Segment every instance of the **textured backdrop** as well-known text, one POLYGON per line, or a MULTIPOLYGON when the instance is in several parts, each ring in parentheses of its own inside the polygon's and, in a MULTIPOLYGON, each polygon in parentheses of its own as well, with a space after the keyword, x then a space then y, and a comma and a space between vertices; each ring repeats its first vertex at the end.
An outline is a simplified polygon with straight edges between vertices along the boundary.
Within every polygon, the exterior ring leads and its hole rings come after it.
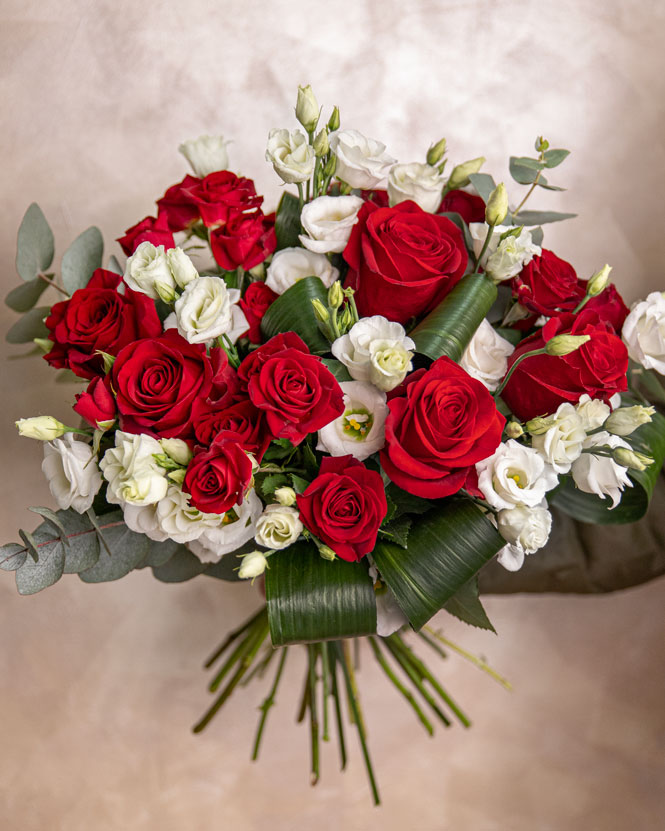
MULTIPOLYGON (((251 688, 236 698, 205 735, 193 738, 188 729, 207 703, 200 661, 226 629, 257 605, 250 586, 230 587, 202 578, 181 586, 165 586, 138 572, 117 584, 84 587, 72 576, 38 597, 18 598, 10 574, 0 578, 0 707, 3 722, 0 755, 0 827, 20 831, 194 831, 205 828, 290 831, 315 825, 322 829, 472 829, 476 831, 618 831, 654 828, 664 812, 663 582, 603 598, 509 597, 486 602, 500 638, 442 621, 453 638, 484 655, 516 685, 511 696, 472 668, 450 659, 441 676, 471 714, 475 727, 427 739, 367 657, 363 660, 363 696, 385 808, 371 809, 360 756, 354 751, 346 775, 338 775, 334 747, 324 752, 324 780, 314 791, 307 786, 307 731, 292 727, 302 670, 294 660, 270 721, 260 765, 246 761, 263 690, 251 688)), ((186 138, 218 130, 231 139, 231 167, 255 179, 271 205, 279 198, 278 180, 263 160, 266 135, 272 126, 290 126, 297 83, 312 83, 321 104, 341 104, 343 123, 383 140, 402 162, 420 158, 430 143, 445 134, 453 162, 484 154, 496 179, 506 178, 509 154, 530 154, 537 133, 573 153, 553 179, 570 192, 538 195, 531 206, 577 211, 580 218, 547 231, 546 242, 585 276, 608 260, 628 301, 665 284, 662 262, 664 176, 665 5, 657 0, 562 0, 558 2, 353 0, 303 3, 298 0, 0 0, 0 87, 5 118, 0 136, 4 192, 0 207, 2 282, 12 287, 15 230, 28 203, 38 201, 55 230, 59 251, 90 223, 100 226, 112 251, 114 237, 153 209, 153 200, 186 171, 176 146, 186 138)), ((0 524, 2 540, 14 538, 17 525, 32 526, 25 505, 50 504, 39 471, 40 447, 14 435, 13 420, 46 412, 66 418, 73 387, 57 387, 41 362, 5 359, 23 350, 6 348, 2 364, 2 461, 0 524)), ((3 308, 0 323, 4 331, 15 317, 3 308)))

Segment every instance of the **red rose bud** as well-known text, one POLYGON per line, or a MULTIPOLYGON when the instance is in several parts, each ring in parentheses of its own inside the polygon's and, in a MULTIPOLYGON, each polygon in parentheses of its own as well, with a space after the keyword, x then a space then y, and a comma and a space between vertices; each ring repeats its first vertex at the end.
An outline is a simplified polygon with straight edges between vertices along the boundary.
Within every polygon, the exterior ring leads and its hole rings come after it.
POLYGON ((344 286, 356 289, 355 300, 361 316, 379 314, 403 324, 414 316, 420 316, 435 307, 462 277, 469 259, 462 233, 449 219, 427 213, 412 201, 405 201, 391 208, 380 208, 368 201, 361 208, 343 256, 350 267, 344 286))
POLYGON ((567 334, 578 336, 588 335, 591 339, 566 356, 539 355, 523 359, 515 369, 501 395, 513 413, 523 422, 541 416, 555 412, 560 404, 565 402, 576 403, 585 392, 592 398, 599 398, 608 403, 613 394, 627 390, 628 355, 626 346, 614 332, 611 325, 600 320, 596 312, 585 307, 578 315, 564 314, 551 318, 540 331, 520 343, 508 362, 509 369, 524 352, 545 348, 546 343, 558 335, 567 334))
POLYGON ((244 177, 239 177, 231 171, 217 171, 208 175, 191 186, 186 188, 186 193, 192 203, 197 206, 202 221, 208 227, 213 227, 227 222, 231 217, 260 207, 263 201, 263 197, 257 195, 253 181, 244 177))
POLYGON ((131 255, 141 243, 147 241, 156 246, 163 245, 167 250, 176 246, 173 235, 168 226, 168 221, 165 214, 161 214, 156 218, 150 216, 146 217, 137 224, 126 230, 125 235, 117 239, 125 254, 131 255))
POLYGON ((584 309, 592 311, 597 314, 601 321, 610 325, 618 336, 621 334, 622 328, 629 311, 623 299, 613 283, 611 283, 599 294, 591 298, 586 304, 584 309))
POLYGON ((141 338, 157 336, 163 330, 153 302, 149 298, 126 287, 124 294, 118 293, 117 288, 122 280, 120 275, 98 268, 93 274, 86 288, 76 290, 70 299, 55 304, 45 322, 50 332, 49 337, 53 344, 50 352, 43 356, 50 365, 59 368, 67 368, 80 377, 91 378, 105 375, 103 356, 99 352, 116 355, 127 345, 141 338))
POLYGON ((467 224, 474 223, 484 222, 485 218, 485 203, 481 197, 461 190, 450 190, 443 199, 439 208, 438 213, 458 213, 467 224))
POLYGON ((386 444, 380 455, 382 468, 394 483, 411 494, 425 498, 440 498, 454 494, 464 487, 475 463, 490 456, 500 444, 505 419, 497 410, 492 396, 484 385, 470 376, 450 358, 442 357, 433 363, 428 371, 421 373, 417 379, 406 386, 404 395, 392 398, 388 404, 390 412, 385 424, 386 444))
POLYGON ((218 434, 222 432, 235 434, 244 449, 252 454, 259 463, 272 439, 265 420, 265 413, 257 409, 248 398, 224 407, 217 407, 198 400, 194 402, 192 416, 196 440, 202 445, 210 446, 218 434))
POLYGON ((226 270, 232 271, 239 267, 248 270, 263 262, 276 249, 276 239, 274 227, 274 214, 266 216, 259 210, 249 214, 238 214, 230 218, 226 224, 213 230, 210 236, 211 249, 216 262, 226 270))
POLYGON ((261 321, 264 315, 272 303, 277 299, 278 295, 262 282, 252 282, 247 288, 244 295, 239 304, 248 321, 249 327, 247 335, 251 343, 261 343, 262 340, 260 328, 261 321))
POLYGON ((551 251, 543 249, 541 256, 535 256, 511 282, 513 294, 524 307, 535 313, 551 316, 561 311, 573 311, 586 295, 586 284, 579 280, 573 266, 561 259, 551 251))
POLYGON ((299 444, 307 434, 315 432, 344 412, 343 393, 336 379, 318 357, 311 355, 303 341, 291 332, 273 338, 248 356, 239 367, 238 378, 247 385, 249 396, 254 406, 265 412, 268 429, 274 438, 287 438, 295 445, 299 444))
POLYGON ((190 494, 190 501, 193 506, 205 513, 223 514, 234 506, 241 503, 251 484, 253 467, 252 462, 235 434, 221 432, 215 439, 209 449, 198 448, 187 468, 182 487, 183 491, 190 494))
POLYGON ((201 180, 191 175, 186 175, 182 181, 168 188, 163 197, 157 201, 158 211, 158 217, 165 217, 169 228, 173 233, 184 230, 200 219, 199 208, 190 195, 189 190, 199 184, 201 180))
POLYGON ((108 429, 116 419, 116 404, 110 388, 110 375, 104 378, 96 377, 91 380, 86 391, 80 394, 76 394, 77 403, 73 406, 74 411, 78 413, 88 424, 97 429, 108 429))
POLYGON ((381 474, 367 469, 362 463, 350 456, 337 457, 324 457, 317 477, 304 492, 296 497, 302 523, 311 533, 328 546, 342 559, 349 561, 357 561, 373 550, 380 525, 387 513, 387 503, 381 474))

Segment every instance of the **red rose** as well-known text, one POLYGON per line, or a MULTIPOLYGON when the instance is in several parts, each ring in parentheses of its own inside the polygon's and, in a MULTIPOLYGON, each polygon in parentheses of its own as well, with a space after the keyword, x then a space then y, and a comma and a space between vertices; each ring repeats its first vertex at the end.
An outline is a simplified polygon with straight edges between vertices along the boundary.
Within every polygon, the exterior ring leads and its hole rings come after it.
POLYGON ((427 213, 413 202, 407 201, 390 208, 380 208, 368 201, 362 206, 343 255, 350 267, 346 284, 356 290, 355 301, 362 316, 381 314, 392 320, 403 323, 430 310, 450 291, 463 275, 468 261, 468 257, 462 233, 449 219, 427 213))
POLYGON ((511 282, 513 294, 523 306, 535 313, 551 316, 561 311, 573 311, 585 296, 586 290, 585 284, 579 280, 573 267, 549 250, 543 249, 541 255, 533 258, 511 282))
POLYGON ((367 468, 359 461, 349 455, 341 457, 324 457, 317 477, 302 494, 297 495, 297 504, 303 524, 310 532, 327 545, 342 559, 349 561, 357 561, 374 549, 379 527, 387 512, 387 504, 383 482, 380 474, 367 468))
POLYGON ((226 224, 211 231, 210 242, 213 255, 216 261, 223 269, 231 271, 239 267, 248 270, 264 261, 276 249, 276 239, 274 225, 274 213, 266 217, 260 209, 248 214, 238 214, 230 218, 226 224))
POLYGON ((287 438, 295 445, 299 444, 307 434, 315 432, 344 412, 343 393, 336 379, 319 358, 310 354, 308 348, 298 336, 290 332, 276 336, 250 354, 241 364, 238 371, 238 378, 246 384, 251 401, 259 409, 265 411, 268 428, 274 438, 287 438))
POLYGON ((265 413, 257 409, 248 398, 223 407, 217 407, 198 400, 193 403, 192 419, 196 440, 202 445, 209 446, 220 432, 232 432, 237 436, 243 448, 254 455, 257 461, 261 460, 272 438, 265 422, 265 413))
POLYGON ((578 315, 564 314, 550 319, 540 331, 521 342, 509 360, 509 368, 523 352, 541 348, 556 334, 589 335, 591 339, 574 352, 562 357, 541 355, 524 359, 516 368, 502 393, 502 397, 515 415, 522 420, 553 413, 562 402, 576 403, 585 392, 592 398, 600 398, 606 402, 617 392, 624 392, 627 387, 628 356, 626 347, 608 323, 602 322, 594 311, 584 308, 578 315))
POLYGON ((166 214, 160 214, 157 218, 150 216, 146 217, 137 224, 126 230, 125 235, 117 239, 126 255, 131 255, 141 243, 147 241, 156 246, 163 245, 167 250, 176 246, 173 235, 169 229, 166 214))
POLYGON ((169 228, 173 233, 184 230, 197 221, 200 217, 199 208, 190 195, 189 190, 199 184, 201 180, 190 175, 186 175, 182 181, 168 188, 163 197, 157 201, 158 211, 158 217, 165 217, 169 228))
POLYGON ((114 362, 111 375, 120 417, 121 429, 131 433, 147 433, 154 436, 168 438, 192 438, 192 405, 196 399, 205 400, 211 391, 214 366, 202 344, 190 344, 174 329, 169 329, 158 337, 136 341, 123 349, 114 362))
POLYGON ((92 379, 84 393, 76 394, 77 403, 72 407, 80 416, 94 428, 98 428, 100 422, 114 422, 116 417, 116 403, 110 388, 110 375, 103 378, 98 376, 92 379))
POLYGON ((481 223, 485 221, 485 203, 481 197, 464 191, 455 189, 448 192, 443 199, 439 208, 438 213, 451 212, 458 213, 467 224, 474 223, 481 223))
POLYGON ((117 288, 122 280, 120 275, 98 268, 93 274, 86 288, 76 290, 70 299, 55 304, 45 321, 53 347, 44 357, 49 364, 58 368, 69 368, 78 376, 90 379, 97 375, 104 375, 104 362, 98 350, 115 356, 125 346, 140 338, 157 336, 163 329, 152 300, 126 287, 124 294, 118 293, 117 288))
POLYGON ((244 496, 251 484, 253 464, 234 433, 220 433, 209 448, 197 448, 187 468, 182 488, 184 492, 190 494, 190 503, 200 511, 206 513, 222 514, 243 501, 244 496))
POLYGON ((263 201, 263 197, 257 195, 253 181, 244 177, 239 177, 230 171, 218 171, 210 174, 185 190, 192 203, 197 206, 203 223, 208 227, 213 227, 227 222, 231 216, 260 207, 263 201))
POLYGON ((205 402, 217 408, 227 407, 243 396, 240 390, 240 385, 236 371, 229 363, 228 355, 225 351, 219 348, 210 349, 209 355, 212 365, 213 376, 211 382, 212 386, 205 402))
POLYGON ((390 413, 386 421, 386 444, 380 455, 381 466, 394 483, 409 493, 426 498, 441 498, 455 493, 463 487, 475 463, 490 456, 500 444, 505 418, 497 411, 493 397, 482 383, 474 379, 448 357, 441 357, 407 386, 403 396, 389 400, 390 413))
POLYGON ((252 282, 247 288, 244 295, 239 304, 248 322, 249 326, 247 336, 252 343, 261 343, 262 339, 260 328, 261 321, 268 308, 277 299, 278 295, 273 291, 263 282, 252 282))
POLYGON ((584 308, 595 312, 601 321, 605 322, 610 324, 616 333, 620 335, 623 325, 628 314, 629 310, 620 294, 614 284, 610 283, 605 290, 595 297, 591 298, 587 303, 584 308))
POLYGON ((389 207, 389 197, 386 190, 361 190, 361 198, 366 201, 370 201, 380 207, 389 207))

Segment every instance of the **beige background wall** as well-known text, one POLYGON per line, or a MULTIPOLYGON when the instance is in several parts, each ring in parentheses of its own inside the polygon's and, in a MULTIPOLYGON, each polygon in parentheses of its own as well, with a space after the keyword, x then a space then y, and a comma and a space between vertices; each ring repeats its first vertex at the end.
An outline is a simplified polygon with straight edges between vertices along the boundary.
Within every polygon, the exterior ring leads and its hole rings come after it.
MULTIPOLYGON (((474 727, 427 739, 366 657, 363 663, 363 693, 385 808, 371 809, 359 754, 353 751, 347 775, 339 776, 334 748, 324 753, 325 780, 313 792, 307 785, 307 731, 291 727, 302 673, 294 660, 269 725, 263 760, 256 767, 247 762, 261 690, 252 687, 235 700, 204 737, 193 737, 188 730, 207 702, 200 662, 225 630, 257 604, 251 587, 230 587, 202 578, 181 586, 164 586, 140 572, 117 584, 87 587, 71 576, 37 598, 18 598, 10 574, 0 578, 0 827, 9 831, 186 831, 212 828, 283 831, 304 828, 540 831, 652 829, 664 814, 664 717, 663 582, 605 598, 500 598, 487 601, 500 638, 441 621, 458 641, 485 654, 516 686, 511 696, 461 661, 450 660, 441 675, 474 718, 474 727)), ((3 292, 13 285, 14 236, 27 203, 38 200, 52 224, 60 250, 90 223, 100 226, 108 242, 151 210, 153 200, 186 171, 176 145, 186 137, 219 130, 232 140, 232 167, 255 178, 270 205, 279 197, 278 181, 262 159, 268 129, 290 124, 296 84, 311 82, 322 104, 340 103, 344 124, 381 138, 403 162, 419 158, 431 142, 446 134, 454 162, 484 153, 497 179, 506 178, 508 154, 529 154, 537 133, 574 152, 551 179, 571 189, 566 194, 541 194, 537 206, 576 210, 580 218, 548 231, 546 243, 574 263, 583 277, 606 261, 614 265, 616 280, 630 301, 665 283, 662 266, 665 178, 663 130, 665 5, 657 0, 528 2, 351 0, 344 2, 165 0, 0 0, 0 87, 4 118, 0 137, 3 177, 0 223, 3 292)), ((14 418, 48 412, 66 418, 73 387, 57 387, 42 362, 7 359, 23 350, 6 349, 2 365, 2 459, 0 526, 3 541, 14 538, 17 525, 33 526, 26 505, 50 504, 39 470, 40 447, 13 434, 14 418)), ((15 316, 3 309, 0 324, 4 331, 15 316)))

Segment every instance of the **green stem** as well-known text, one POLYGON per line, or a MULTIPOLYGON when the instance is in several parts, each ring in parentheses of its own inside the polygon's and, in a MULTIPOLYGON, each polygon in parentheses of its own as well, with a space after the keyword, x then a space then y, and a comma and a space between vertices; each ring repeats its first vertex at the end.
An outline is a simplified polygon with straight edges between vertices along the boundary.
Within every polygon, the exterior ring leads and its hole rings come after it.
POLYGON ((575 308, 571 314, 578 314, 583 308, 591 299, 591 295, 587 294, 580 302, 575 308))
MULTIPOLYGON (((209 691, 214 692, 218 689, 224 679, 236 663, 241 662, 252 650, 257 639, 267 627, 267 613, 263 609, 263 615, 259 617, 249 630, 248 634, 238 645, 224 663, 218 673, 209 685, 209 691)), ((265 633, 261 638, 261 643, 265 638, 265 633)))
POLYGON ((236 270, 237 280, 237 289, 242 293, 243 286, 245 277, 245 273, 244 269, 239 265, 236 270))
POLYGON ((427 626, 424 629, 445 646, 452 650, 487 674, 509 691, 513 689, 510 682, 493 669, 481 658, 470 653, 446 638, 438 632, 427 626))
POLYGON ((417 633, 420 638, 443 659, 447 659, 447 654, 435 640, 423 630, 422 630, 417 633))
POLYGON ((400 666, 409 678, 425 701, 431 708, 446 727, 451 725, 450 721, 440 708, 434 699, 422 683, 422 679, 412 665, 402 654, 393 643, 392 636, 383 640, 384 644, 390 652, 393 658, 400 666))
POLYGON ((261 741, 269 710, 275 703, 275 697, 282 674, 288 651, 288 647, 282 647, 281 652, 280 659, 275 677, 269 693, 259 708, 262 714, 258 726, 251 758, 254 762, 258 758, 261 741))
POLYGON ((519 356, 511 366, 504 378, 493 394, 494 398, 498 398, 505 387, 517 366, 524 360, 530 357, 546 354, 546 350, 542 347, 541 349, 533 350, 526 352, 519 356))
POLYGON ((304 205, 305 201, 304 197, 303 186, 301 182, 298 182, 297 185, 299 197, 299 207, 301 211, 304 205))
POLYGON ((482 259, 488 247, 493 236, 494 230, 495 225, 489 225, 487 234, 482 247, 480 253, 476 259, 476 270, 474 273, 479 273, 478 270, 481 266, 482 259))
POLYGON ((252 670, 247 674, 242 683, 242 687, 246 686, 256 677, 262 678, 271 662, 278 650, 272 647, 272 643, 269 643, 264 657, 256 663, 252 670))
POLYGON ((257 621, 257 620, 263 613, 266 607, 261 607, 256 613, 237 629, 231 632, 218 648, 212 654, 206 661, 204 665, 206 669, 210 668, 221 656, 232 643, 244 632, 257 621))
POLYGON ((64 295, 68 298, 71 296, 65 289, 56 283, 54 279, 54 275, 46 274, 40 271, 37 277, 41 279, 45 282, 50 286, 58 291, 64 295))
POLYGON ((329 655, 332 684, 332 695, 334 700, 335 712, 335 716, 340 754, 340 769, 344 771, 347 761, 344 726, 342 715, 336 668, 336 644, 332 643, 332 648, 329 655))
POLYGON ((316 785, 319 780, 320 773, 319 750, 319 727, 317 709, 317 674, 316 667, 318 656, 317 644, 310 644, 307 646, 309 663, 309 687, 310 691, 309 696, 310 722, 311 750, 311 785, 316 785))
MULTIPOLYGON (((524 206, 527 201, 538 184, 542 172, 543 171, 539 170, 529 190, 514 212, 513 213, 513 223, 515 218, 519 213, 524 206)), ((542 153, 541 156, 542 159, 542 153)))
POLYGON ((323 691, 323 741, 330 741, 329 730, 329 704, 328 700, 331 693, 330 676, 330 665, 328 651, 328 644, 324 641, 319 646, 321 656, 323 691))

